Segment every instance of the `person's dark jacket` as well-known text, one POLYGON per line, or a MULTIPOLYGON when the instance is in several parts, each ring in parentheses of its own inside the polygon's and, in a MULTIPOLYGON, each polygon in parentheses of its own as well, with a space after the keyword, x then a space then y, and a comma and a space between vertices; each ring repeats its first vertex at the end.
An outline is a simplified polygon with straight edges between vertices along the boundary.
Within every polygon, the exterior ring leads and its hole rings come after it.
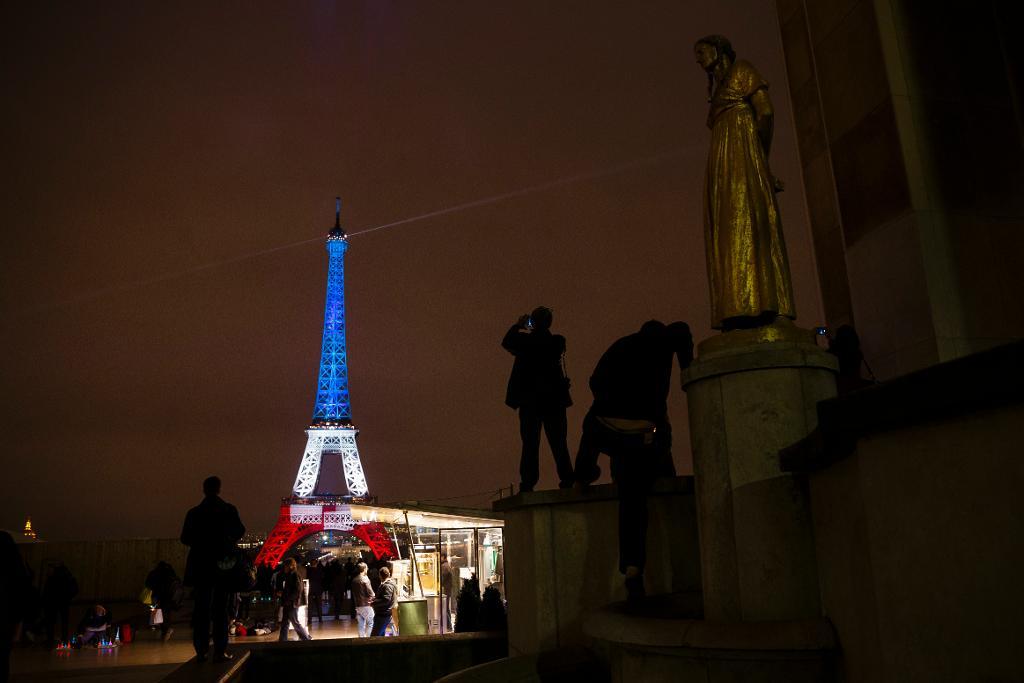
POLYGON ((379 567, 373 566, 368 568, 367 576, 371 583, 371 586, 375 593, 379 589, 381 582, 379 574, 379 567))
POLYGON ((689 364, 689 350, 677 351, 680 342, 671 338, 664 324, 651 322, 647 324, 638 332, 622 338, 613 343, 599 361, 589 382, 595 400, 590 411, 599 416, 647 420, 661 424, 667 418, 667 398, 670 390, 673 356, 678 354, 681 368, 689 364))
POLYGON ((42 592, 43 602, 49 605, 69 605, 78 592, 78 586, 77 581, 65 565, 61 564, 55 567, 52 574, 47 578, 42 592))
POLYGON ((280 605, 296 608, 305 604, 305 597, 301 588, 300 577, 297 572, 282 572, 278 578, 278 589, 281 593, 280 600, 280 605))
POLYGON ((562 357, 567 349, 564 336, 551 334, 549 330, 524 331, 517 325, 513 325, 504 336, 502 346, 515 356, 513 366, 508 383, 505 404, 516 409, 523 406, 543 408, 568 407, 572 404, 562 366, 562 357))
POLYGON ((452 596, 455 592, 455 572, 452 568, 450 562, 447 560, 441 564, 440 575, 440 581, 442 592, 444 596, 452 596))
POLYGON ((199 505, 189 510, 186 516, 180 539, 183 544, 190 547, 185 570, 184 585, 191 586, 214 581, 218 574, 217 563, 232 553, 236 548, 236 542, 245 534, 245 528, 240 519, 237 509, 217 496, 207 496, 199 505))
POLYGON ((323 593, 324 577, 324 569, 316 563, 312 563, 307 569, 307 578, 309 582, 309 591, 311 595, 319 595, 323 593))
POLYGON ((5 638, 8 645, 17 624, 27 616, 30 592, 32 587, 29 572, 11 535, 0 530, 0 638, 5 638))
POLYGON ((348 590, 349 578, 345 570, 343 565, 339 565, 338 563, 334 563, 335 566, 329 586, 331 591, 338 597, 344 597, 345 590, 348 590))
POLYGON ((397 603, 397 585, 394 578, 390 577, 381 584, 372 602, 375 615, 382 615, 388 613, 397 603))

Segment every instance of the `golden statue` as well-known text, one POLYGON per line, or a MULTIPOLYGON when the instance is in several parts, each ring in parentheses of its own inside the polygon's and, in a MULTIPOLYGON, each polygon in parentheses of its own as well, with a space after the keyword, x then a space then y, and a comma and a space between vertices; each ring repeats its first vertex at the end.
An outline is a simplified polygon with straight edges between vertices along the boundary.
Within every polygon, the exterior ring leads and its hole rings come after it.
POLYGON ((706 123, 712 132, 705 179, 704 219, 707 265, 711 299, 712 327, 724 330, 756 327, 772 323, 779 316, 796 318, 789 267, 775 193, 783 188, 772 175, 767 161, 773 134, 773 111, 767 91, 768 85, 750 62, 737 59, 729 41, 725 37, 713 35, 700 39, 694 48, 697 63, 707 72, 710 109, 706 123))

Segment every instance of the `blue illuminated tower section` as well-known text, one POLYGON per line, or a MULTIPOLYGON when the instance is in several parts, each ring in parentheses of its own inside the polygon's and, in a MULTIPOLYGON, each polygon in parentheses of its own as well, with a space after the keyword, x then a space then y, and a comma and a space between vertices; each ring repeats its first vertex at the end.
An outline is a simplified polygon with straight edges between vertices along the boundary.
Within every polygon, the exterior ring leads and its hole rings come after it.
POLYGON ((326 247, 329 255, 329 262, 321 355, 318 377, 318 385, 312 424, 349 424, 351 420, 351 408, 349 395, 346 340, 344 292, 344 256, 348 246, 346 234, 340 225, 340 199, 336 199, 336 224, 328 235, 326 247))
POLYGON ((340 224, 340 199, 336 199, 336 219, 334 228, 327 235, 328 272, 323 333, 315 403, 312 422, 306 431, 308 438, 306 447, 293 490, 295 496, 308 497, 314 494, 323 454, 340 454, 349 495, 356 497, 368 496, 368 489, 356 445, 357 429, 352 425, 348 377, 344 293, 344 257, 348 246, 346 234, 340 224))

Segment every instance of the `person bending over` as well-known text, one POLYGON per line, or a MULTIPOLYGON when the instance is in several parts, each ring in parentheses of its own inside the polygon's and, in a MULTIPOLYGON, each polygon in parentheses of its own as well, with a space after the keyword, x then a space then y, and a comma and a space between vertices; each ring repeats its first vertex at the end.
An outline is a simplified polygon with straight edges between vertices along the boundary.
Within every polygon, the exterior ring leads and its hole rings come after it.
POLYGON ((654 480, 675 475, 671 452, 671 426, 668 419, 667 400, 671 379, 673 355, 677 357, 681 369, 688 367, 692 359, 693 344, 688 324, 677 321, 668 326, 653 320, 645 323, 638 332, 617 340, 603 355, 589 381, 594 401, 583 422, 583 431, 575 465, 576 481, 581 486, 589 485, 601 475, 597 462, 600 453, 606 453, 611 458, 611 474, 619 489, 619 561, 629 599, 638 600, 644 598, 643 574, 646 560, 647 498, 654 480))

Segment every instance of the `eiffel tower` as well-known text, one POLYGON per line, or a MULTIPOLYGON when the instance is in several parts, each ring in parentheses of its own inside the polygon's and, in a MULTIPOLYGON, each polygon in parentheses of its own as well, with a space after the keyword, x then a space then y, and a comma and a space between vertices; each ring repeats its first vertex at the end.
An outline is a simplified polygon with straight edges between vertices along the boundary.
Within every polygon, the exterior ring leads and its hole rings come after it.
POLYGON ((382 525, 377 523, 361 524, 353 520, 349 503, 369 502, 368 489, 356 443, 358 431, 352 423, 348 378, 344 294, 344 256, 348 246, 347 236, 340 223, 340 198, 336 198, 336 220, 327 237, 326 247, 329 255, 326 297, 321 353, 313 418, 306 431, 307 442, 290 497, 283 500, 278 521, 256 559, 256 563, 275 566, 291 546, 305 537, 324 530, 347 531, 367 541, 375 553, 393 547, 382 525), (322 495, 315 492, 324 456, 339 455, 348 491, 346 495, 322 495))

